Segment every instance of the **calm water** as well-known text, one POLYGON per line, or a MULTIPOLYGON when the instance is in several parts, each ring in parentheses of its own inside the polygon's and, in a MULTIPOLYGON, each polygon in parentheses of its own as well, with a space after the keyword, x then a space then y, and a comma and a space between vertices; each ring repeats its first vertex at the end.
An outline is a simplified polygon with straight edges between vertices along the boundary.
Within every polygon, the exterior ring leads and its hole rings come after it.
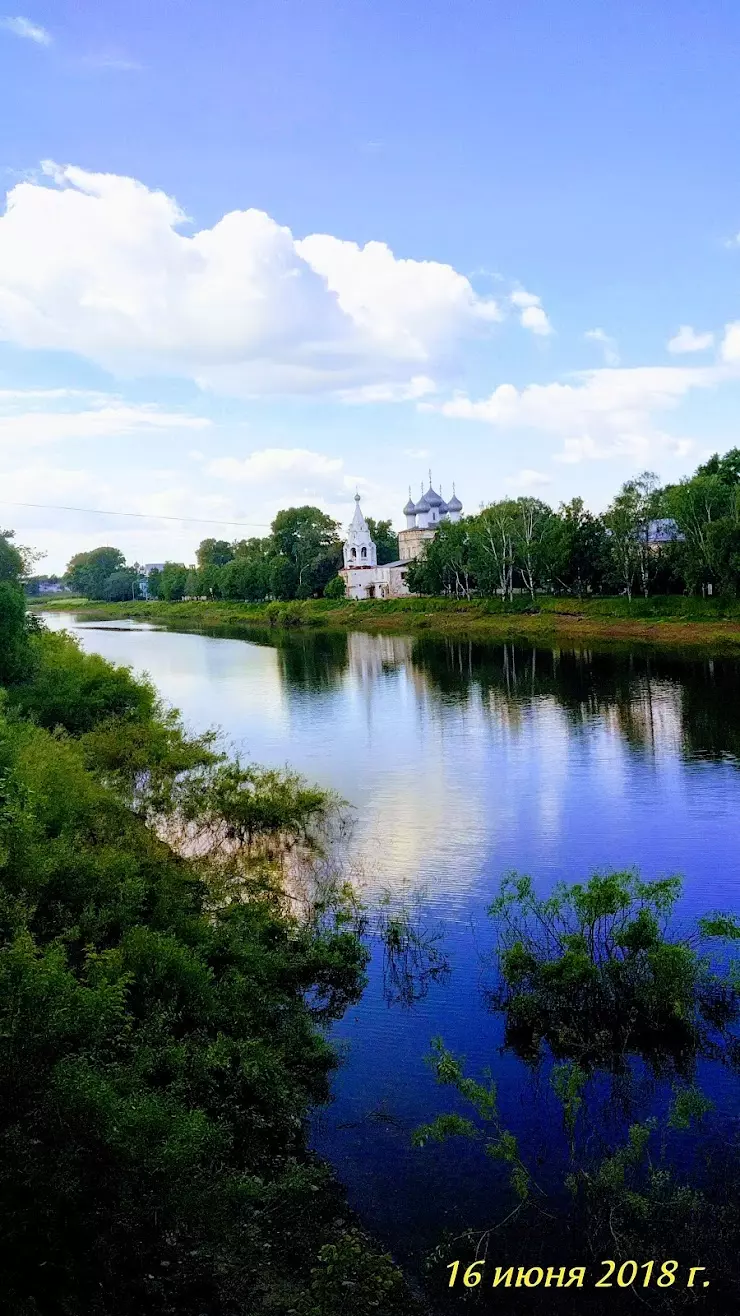
MULTIPOLYGON (((434 1243, 441 1229, 488 1221, 498 1171, 470 1145, 412 1150, 409 1132, 449 1106, 424 1062, 435 1034, 467 1059, 469 1073, 492 1065, 498 1081, 503 1122, 551 1157, 560 1137, 557 1111, 510 1053, 501 1054, 502 1024, 486 1007, 484 954, 492 945, 486 910, 502 875, 513 868, 530 873, 544 892, 558 879, 578 880, 597 868, 638 866, 646 878, 680 872, 685 881, 681 915, 740 906, 740 737, 739 662, 728 658, 680 658, 662 654, 571 651, 363 635, 280 635, 247 640, 118 624, 91 627, 52 613, 48 624, 73 630, 85 648, 147 673, 195 731, 218 724, 238 751, 268 765, 290 764, 311 778, 336 789, 357 808, 351 860, 371 901, 385 893, 412 902, 426 930, 440 933, 450 972, 438 981, 416 983, 422 999, 404 1005, 377 942, 365 995, 335 1029, 346 1053, 335 1083, 335 1101, 314 1123, 314 1146, 336 1165, 354 1206, 402 1254, 434 1243)), ((733 1120, 740 1096, 736 1080, 705 1066, 700 1078, 717 1103, 720 1119, 733 1120)))

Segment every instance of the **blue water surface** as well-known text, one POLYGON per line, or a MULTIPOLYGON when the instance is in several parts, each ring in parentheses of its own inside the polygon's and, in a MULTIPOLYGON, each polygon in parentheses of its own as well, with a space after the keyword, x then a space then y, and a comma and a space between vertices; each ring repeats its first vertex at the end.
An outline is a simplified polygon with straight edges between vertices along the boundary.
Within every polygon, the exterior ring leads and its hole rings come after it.
MULTIPOLYGON (((413 1256, 434 1243, 442 1230, 487 1223, 503 1184, 503 1170, 464 1140, 418 1150, 410 1142, 413 1128, 454 1105, 425 1062, 433 1036, 464 1057, 471 1075, 491 1066, 497 1080, 502 1121, 523 1139, 546 1180, 564 1147, 561 1116, 544 1077, 533 1077, 503 1043, 503 1026, 486 997, 492 931, 486 911, 504 873, 512 869, 531 874, 542 893, 558 880, 581 880, 597 869, 638 867, 646 879, 679 872, 685 880, 679 913, 685 922, 713 907, 736 911, 740 905, 740 856, 737 843, 740 812, 740 665, 735 659, 627 650, 567 650, 356 634, 261 635, 247 640, 222 634, 183 633, 126 623, 90 625, 56 613, 47 622, 74 631, 84 648, 147 673, 194 731, 219 725, 231 746, 259 763, 290 766, 340 793, 356 810, 348 863, 371 909, 384 899, 413 910, 420 927, 439 938, 450 972, 415 984, 415 1002, 401 1000, 380 940, 375 936, 366 992, 333 1030, 343 1052, 332 1104, 317 1114, 312 1131, 314 1147, 336 1166, 354 1208, 400 1252, 413 1256)), ((732 1124, 739 1097, 738 1080, 718 1065, 702 1064, 698 1078, 716 1103, 718 1120, 732 1124)), ((646 1087, 644 1110, 663 1108, 666 1093, 646 1087)))

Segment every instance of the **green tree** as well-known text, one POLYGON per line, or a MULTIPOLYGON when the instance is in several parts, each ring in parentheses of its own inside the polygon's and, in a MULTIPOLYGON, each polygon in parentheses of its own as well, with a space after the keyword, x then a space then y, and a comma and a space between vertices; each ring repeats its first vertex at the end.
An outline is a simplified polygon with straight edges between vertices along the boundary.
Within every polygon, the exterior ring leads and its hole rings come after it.
POLYGON ((289 560, 296 572, 296 583, 293 593, 306 597, 320 590, 336 572, 341 562, 341 546, 338 536, 339 525, 317 507, 307 505, 297 508, 290 508, 278 513, 272 524, 272 537, 275 553, 289 560))
POLYGON ((162 571, 158 568, 153 568, 146 577, 148 597, 152 599, 159 599, 163 597, 161 593, 162 571))
POLYGON ((604 523, 607 529, 611 560, 615 578, 624 594, 631 600, 636 577, 643 559, 643 548, 640 541, 641 523, 641 496, 634 480, 627 480, 604 515, 604 523))
POLYGON ((698 467, 695 477, 716 476, 724 483, 730 487, 737 487, 740 483, 740 448, 736 447, 721 456, 715 453, 706 463, 698 467))
POLYGON ((226 541, 209 538, 201 542, 196 552, 197 564, 200 570, 210 566, 220 567, 225 565, 233 559, 235 554, 234 546, 226 541))
POLYGON ((105 581, 103 587, 103 599, 113 602, 137 599, 141 596, 139 584, 140 578, 140 572, 133 568, 121 568, 110 575, 105 581))
POLYGON ((561 504, 557 519, 557 525, 553 539, 553 579, 566 589, 575 591, 582 599, 584 592, 601 590, 608 568, 608 538, 603 520, 595 517, 586 509, 582 498, 576 497, 566 504, 561 504))
POLYGON ((179 601, 184 597, 188 574, 188 568, 182 564, 167 562, 163 567, 158 585, 160 598, 167 601, 179 601))
POLYGON ((76 554, 70 560, 65 571, 65 580, 76 592, 92 599, 105 599, 105 583, 113 573, 126 567, 124 555, 116 548, 104 546, 90 551, 76 554))
POLYGON ((542 501, 532 497, 521 497, 516 500, 516 508, 513 525, 513 542, 516 566, 525 587, 534 601, 536 590, 552 578, 555 541, 555 519, 551 508, 542 501))
POLYGON ((485 507, 476 517, 470 519, 469 528, 471 543, 471 563, 476 575, 481 592, 488 595, 499 593, 503 598, 511 600, 513 596, 513 583, 516 560, 515 544, 519 528, 519 508, 514 500, 503 500, 485 507))
POLYGON ((20 678, 29 660, 25 595, 19 580, 24 568, 23 553, 12 543, 13 531, 0 531, 0 682, 6 683, 20 678))
POLYGON ((441 594, 469 598, 475 586, 475 575, 472 564, 471 551, 470 518, 455 522, 443 521, 433 539, 426 546, 420 557, 410 564, 407 574, 407 583, 411 592, 422 594, 441 594))
POLYGON ((386 564, 398 560, 399 549, 397 533, 393 531, 392 523, 390 519, 376 521, 368 515, 365 519, 372 538, 376 546, 378 565, 386 564))
POLYGON ((222 569, 222 585, 224 597, 231 599, 238 599, 250 602, 264 601, 270 595, 270 574, 269 559, 246 556, 238 556, 222 569))
POLYGON ((336 599, 343 599, 346 595, 346 586, 343 577, 338 575, 334 577, 325 585, 323 593, 325 598, 336 599))
POLYGON ((286 601, 295 598, 299 582, 297 569, 289 558, 283 555, 277 555, 270 561, 269 576, 270 594, 277 600, 286 601))
POLYGON ((730 479, 732 467, 722 469, 720 458, 713 458, 692 477, 665 489, 663 497, 663 506, 667 515, 674 519, 682 537, 680 557, 687 588, 692 591, 702 589, 709 584, 735 590, 738 578, 733 562, 736 551, 736 532, 740 522, 740 486, 730 479))

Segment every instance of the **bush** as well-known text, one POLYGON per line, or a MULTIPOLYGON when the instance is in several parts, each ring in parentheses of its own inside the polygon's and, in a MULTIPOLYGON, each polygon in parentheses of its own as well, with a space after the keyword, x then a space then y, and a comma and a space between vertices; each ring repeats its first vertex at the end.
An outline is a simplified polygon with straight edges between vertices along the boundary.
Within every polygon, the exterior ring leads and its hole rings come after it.
POLYGON ((325 598, 338 600, 346 598, 346 586, 343 576, 337 575, 330 580, 324 588, 323 594, 325 598))
POLYGON ((42 631, 31 637, 29 660, 32 664, 32 677, 15 685, 10 692, 11 703, 24 715, 46 728, 61 727, 75 735, 90 730, 105 719, 118 718, 133 722, 147 721, 153 717, 157 701, 153 687, 145 682, 135 679, 129 669, 114 666, 98 655, 83 653, 71 637, 64 634, 42 631))
POLYGON ((505 879, 489 911, 498 924, 501 983, 495 994, 496 1005, 505 1011, 508 1037, 524 1055, 536 1053, 545 1042, 556 1057, 577 1059, 580 1065, 620 1065, 632 1050, 657 1065, 695 1053, 705 1044, 709 1026, 727 1027, 740 1013, 740 993, 712 973, 707 958, 698 952, 713 940, 736 941, 740 936, 737 920, 725 916, 702 920, 692 936, 671 939, 667 926, 682 886, 676 877, 644 883, 634 871, 593 875, 586 884, 558 885, 548 898, 537 897, 531 878, 514 874, 505 879))

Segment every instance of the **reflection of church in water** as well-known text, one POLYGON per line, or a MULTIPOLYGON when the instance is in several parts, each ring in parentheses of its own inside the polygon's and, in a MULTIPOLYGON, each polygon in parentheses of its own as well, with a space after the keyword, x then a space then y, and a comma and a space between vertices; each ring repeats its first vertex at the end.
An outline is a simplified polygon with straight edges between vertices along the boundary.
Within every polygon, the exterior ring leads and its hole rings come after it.
POLYGON ((414 503, 409 489, 409 500, 403 510, 407 527, 398 534, 399 560, 379 565, 377 561, 377 551, 361 509, 359 492, 355 497, 355 511, 343 549, 344 567, 339 573, 345 581, 346 597, 355 599, 403 597, 410 594, 406 581, 407 568, 423 551, 426 544, 433 539, 443 521, 456 522, 460 520, 462 504, 453 490, 453 496, 448 503, 432 488, 430 471, 429 488, 422 493, 419 502, 414 503))

